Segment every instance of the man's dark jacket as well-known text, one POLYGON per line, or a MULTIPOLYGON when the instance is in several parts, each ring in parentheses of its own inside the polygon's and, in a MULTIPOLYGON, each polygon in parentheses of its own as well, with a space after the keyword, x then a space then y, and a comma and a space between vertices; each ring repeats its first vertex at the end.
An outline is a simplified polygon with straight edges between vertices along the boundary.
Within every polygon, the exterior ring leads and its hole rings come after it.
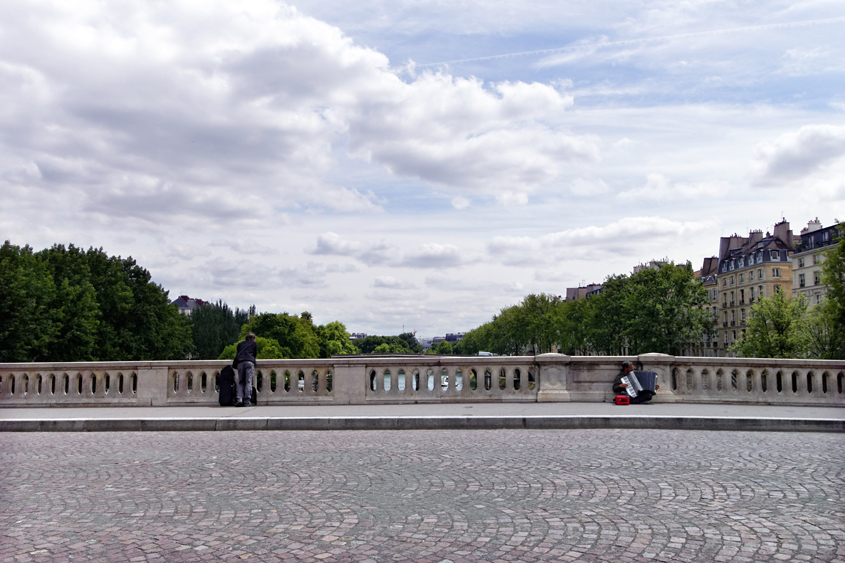
POLYGON ((239 363, 246 361, 251 362, 255 365, 257 353, 257 345, 255 341, 247 340, 238 343, 236 356, 233 363, 233 367, 237 367, 239 363))

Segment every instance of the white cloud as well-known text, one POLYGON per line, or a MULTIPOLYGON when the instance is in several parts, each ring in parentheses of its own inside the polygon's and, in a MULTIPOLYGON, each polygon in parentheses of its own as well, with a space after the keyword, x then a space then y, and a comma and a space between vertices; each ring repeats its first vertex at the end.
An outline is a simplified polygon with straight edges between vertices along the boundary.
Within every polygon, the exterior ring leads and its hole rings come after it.
POLYGON ((417 288, 416 284, 398 279, 391 276, 379 276, 374 280, 373 287, 401 290, 415 289, 417 288))
POLYGON ((469 261, 464 257, 456 246, 448 244, 427 243, 422 245, 415 251, 404 256, 401 265, 414 268, 447 268, 458 267, 466 264, 469 261))
POLYGON ((461 196, 457 196, 451 199, 451 203, 454 208, 459 210, 467 208, 470 204, 470 200, 465 197, 461 196))
POLYGON ((492 239, 486 247, 490 255, 505 264, 514 265, 536 265, 564 259, 594 258, 608 256, 630 256, 649 248, 658 249, 669 242, 703 232, 716 226, 711 222, 680 222, 658 217, 630 217, 601 227, 595 226, 571 229, 536 237, 499 236, 492 239))
POLYGON ((569 188, 571 193, 576 196, 589 197, 608 193, 610 189, 602 179, 590 179, 576 178, 570 183, 569 188))
POLYGON ((384 240, 374 243, 365 244, 359 241, 353 241, 344 239, 335 233, 327 232, 318 236, 316 249, 311 252, 315 254, 348 256, 353 257, 370 266, 381 265, 393 267, 428 268, 450 268, 463 266, 478 261, 477 257, 463 255, 457 247, 449 244, 427 243, 420 245, 416 250, 404 253, 396 246, 384 240))
POLYGON ((721 197, 728 193, 730 187, 727 182, 672 183, 669 179, 660 174, 649 174, 645 186, 618 193, 616 197, 622 201, 652 200, 657 201, 695 199, 705 197, 721 197))
POLYGON ((227 239, 216 239, 211 241, 210 246, 215 247, 226 247, 235 252, 241 255, 266 255, 279 254, 280 249, 262 245, 250 238, 250 239, 231 240, 227 239))
POLYGON ((0 186, 14 190, 24 183, 53 191, 81 190, 76 204, 78 212, 140 217, 152 222, 167 222, 168 215, 247 220, 271 216, 298 205, 349 211, 379 211, 376 194, 324 181, 336 163, 332 145, 347 146, 353 155, 383 166, 397 176, 418 178, 441 186, 496 191, 504 186, 521 193, 556 177, 567 163, 598 158, 594 139, 564 132, 554 124, 573 100, 547 84, 508 81, 486 84, 479 80, 426 71, 404 83, 381 52, 357 45, 337 28, 270 0, 247 0, 238 3, 210 0, 200 6, 188 0, 159 4, 135 0, 103 3, 81 0, 70 10, 61 1, 39 3, 37 13, 5 4, 0 10, 3 32, 0 44, 0 149, 18 164, 0 169, 0 186))
POLYGON ((317 238, 317 249, 311 252, 315 254, 349 256, 353 256, 361 252, 363 244, 357 241, 353 241, 345 240, 337 234, 332 232, 321 233, 317 238))
POLYGON ((754 184, 759 186, 783 184, 801 179, 814 173, 830 163, 845 156, 845 127, 828 124, 805 125, 797 131, 781 135, 773 142, 759 143, 754 152, 754 160, 751 166, 754 184))

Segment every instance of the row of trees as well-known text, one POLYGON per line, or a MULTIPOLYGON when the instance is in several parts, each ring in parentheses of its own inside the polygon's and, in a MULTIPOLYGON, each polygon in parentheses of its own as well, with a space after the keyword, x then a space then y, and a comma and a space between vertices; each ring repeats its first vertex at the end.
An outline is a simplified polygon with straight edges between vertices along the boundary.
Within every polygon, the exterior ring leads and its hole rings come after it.
POLYGON ((587 299, 566 302, 547 294, 530 294, 518 304, 504 309, 489 322, 467 333, 462 341, 462 353, 474 354, 481 350, 510 355, 532 351, 537 354, 551 351, 554 344, 564 353, 573 354, 597 353, 608 354, 656 352, 680 354, 686 349, 701 342, 704 335, 713 332, 712 318, 703 306, 707 303, 707 292, 694 274, 690 264, 666 263, 643 269, 632 275, 611 276, 604 284, 602 292, 587 299))
POLYGON ((72 245, 57 245, 35 253, 29 246, 19 247, 7 241, 0 249, 0 362, 176 359, 186 357, 193 347, 190 322, 171 305, 166 290, 152 282, 149 272, 136 264, 132 258, 109 257, 102 249, 83 250, 72 245))
POLYGON ((235 359, 237 341, 244 339, 249 332, 256 334, 256 342, 258 346, 258 359, 291 358, 328 358, 334 355, 345 354, 356 354, 360 350, 349 341, 350 336, 342 322, 335 321, 324 325, 314 325, 311 313, 303 312, 300 316, 287 314, 262 313, 254 316, 241 326, 239 337, 223 349, 219 356, 220 359, 235 359))
MULTIPOLYGON (((109 257, 100 249, 58 245, 38 252, 6 242, 0 249, 0 362, 35 361, 139 360, 196 358, 205 359, 233 359, 236 345, 249 331, 258 335, 259 358, 325 358, 340 354, 420 353, 423 349, 411 332, 393 336, 369 336, 352 344, 345 326, 340 321, 315 326, 311 314, 256 313, 255 307, 232 310, 222 301, 195 309, 190 317, 180 315, 163 288, 151 281, 150 273, 131 258, 109 257)), ((635 354, 657 352, 679 355, 713 337, 713 320, 707 310, 707 292, 694 275, 690 264, 664 263, 629 275, 609 276, 600 294, 567 303, 549 294, 529 294, 519 304, 502 309, 492 320, 467 333, 459 343, 439 342, 428 353, 473 355, 482 350, 504 355, 550 352, 555 345, 564 354, 635 354)), ((822 280, 828 287, 828 294, 820 306, 808 307, 804 299, 778 294, 754 304, 746 333, 733 348, 740 355, 750 357, 798 357, 845 358, 845 237, 825 252, 822 280)))
POLYGON ((267 313, 257 314, 254 306, 244 310, 231 308, 223 302, 203 305, 187 316, 180 314, 162 287, 152 282, 150 273, 131 258, 110 257, 101 249, 83 250, 72 245, 58 245, 36 252, 28 246, 19 247, 7 241, 0 249, 0 362, 135 361, 170 359, 234 357, 235 344, 249 332, 258 334, 259 350, 262 358, 314 358, 359 352, 350 342, 345 326, 337 321, 317 326, 307 311, 299 316, 267 313))

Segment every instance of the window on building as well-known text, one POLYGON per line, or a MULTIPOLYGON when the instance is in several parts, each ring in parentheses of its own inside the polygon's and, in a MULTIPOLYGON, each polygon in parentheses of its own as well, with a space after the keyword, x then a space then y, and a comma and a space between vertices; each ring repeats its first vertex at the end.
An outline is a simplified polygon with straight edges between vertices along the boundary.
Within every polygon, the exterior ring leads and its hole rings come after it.
POLYGON ((760 285, 759 288, 759 297, 760 299, 764 298, 764 286, 760 285))
POLYGON ((736 330, 732 331, 732 340, 735 341, 736 341, 736 331, 734 331, 736 330))
POLYGON ((733 261, 731 261, 729 265, 729 269, 732 271, 734 270, 735 266, 733 261))
POLYGON ((762 281, 763 279, 763 272, 762 268, 761 268, 757 270, 757 272, 758 280, 762 281))
POLYGON ((778 268, 773 268, 772 271, 772 277, 775 278, 779 278, 780 276, 780 269, 778 268))
POLYGON ((815 265, 817 264, 819 260, 818 259, 818 255, 813 254, 813 265, 815 265))
POLYGON ((745 297, 744 289, 741 289, 740 292, 740 300, 741 304, 743 301, 744 303, 745 297))
POLYGON ((828 231, 824 231, 822 234, 822 240, 824 241, 828 241, 829 239, 829 233, 828 231))
POLYGON ((774 261, 778 261, 780 257, 779 255, 779 251, 775 250, 771 250, 770 253, 770 260, 774 261))
POLYGON ((753 270, 749 272, 749 281, 754 281, 754 272, 753 270))
POLYGON ((750 299, 753 303, 754 298, 754 287, 750 288, 750 299))
POLYGON ((781 290, 781 286, 779 285, 775 285, 774 287, 774 291, 777 293, 779 293, 781 290))
POLYGON ((735 314, 735 310, 731 310, 731 322, 734 323, 735 323, 736 318, 735 314))
POLYGON ((742 274, 739 274, 739 282, 741 285, 744 281, 744 274, 740 273, 742 274))
POLYGON ((727 306, 727 293, 723 294, 723 305, 726 306, 727 306))
POLYGON ((758 251, 756 255, 756 263, 762 263, 762 251, 758 251))
POLYGON ((726 326, 728 322, 728 314, 726 310, 724 313, 724 322, 726 326))
POLYGON ((805 283, 805 274, 801 273, 803 274, 799 274, 799 287, 803 288, 806 284, 805 283))
POLYGON ((740 317, 742 322, 743 322, 746 320, 745 309, 741 309, 741 313, 740 317))
POLYGON ((729 342, 728 341, 728 334, 729 333, 725 332, 724 337, 724 342, 725 346, 727 346, 729 342))
POLYGON ((816 303, 817 305, 820 304, 821 296, 821 294, 817 294, 815 297, 816 299, 816 303))
POLYGON ((731 291, 730 296, 731 305, 733 306, 733 305, 735 301, 735 292, 733 291, 731 291))
POLYGON ((723 287, 726 287, 727 285, 727 278, 723 278, 723 287))
POLYGON ((800 258, 799 261, 799 268, 801 268, 805 267, 805 260, 804 258, 800 258))
POLYGON ((814 285, 820 285, 820 273, 821 272, 818 271, 814 272, 814 285))

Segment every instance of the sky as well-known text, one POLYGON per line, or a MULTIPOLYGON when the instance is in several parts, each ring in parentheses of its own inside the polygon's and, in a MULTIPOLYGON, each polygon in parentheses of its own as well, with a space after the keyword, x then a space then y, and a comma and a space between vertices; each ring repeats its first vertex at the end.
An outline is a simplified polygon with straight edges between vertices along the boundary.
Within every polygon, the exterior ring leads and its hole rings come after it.
POLYGON ((383 335, 415 330, 419 338, 471 330, 530 293, 564 294, 567 287, 599 282, 656 258, 694 265, 718 252, 719 237, 765 230, 785 217, 796 233, 815 217, 825 226, 845 217, 845 10, 843 1, 585 1, 306 0, 287 4, 272 0, 97 0, 0 2, 0 237, 38 250, 58 243, 101 248, 110 255, 131 256, 169 292, 268 312, 311 313, 317 324, 341 320, 349 331, 383 335))

